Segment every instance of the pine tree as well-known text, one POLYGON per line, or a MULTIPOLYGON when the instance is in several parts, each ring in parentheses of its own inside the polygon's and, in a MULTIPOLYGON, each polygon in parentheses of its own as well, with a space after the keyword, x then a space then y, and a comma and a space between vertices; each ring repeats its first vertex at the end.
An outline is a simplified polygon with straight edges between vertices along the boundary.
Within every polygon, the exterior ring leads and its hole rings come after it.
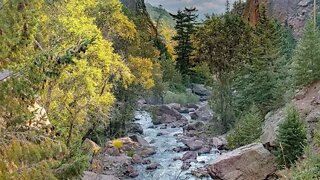
POLYGON ((306 25, 305 31, 303 36, 296 48, 294 54, 292 67, 293 65, 293 76, 294 84, 297 86, 301 86, 309 84, 316 80, 319 80, 320 76, 320 33, 318 29, 314 31, 312 22, 310 20, 306 25))
POLYGON ((189 71, 189 67, 190 69, 192 67, 191 62, 191 58, 193 50, 194 49, 192 45, 191 36, 195 31, 195 26, 197 17, 198 17, 195 13, 197 10, 194 8, 186 8, 182 11, 178 11, 176 15, 171 14, 172 17, 176 20, 176 24, 175 28, 177 33, 177 35, 173 37, 173 40, 177 41, 177 46, 175 47, 175 51, 177 56, 176 61, 176 67, 183 75, 187 75, 189 71))
POLYGON ((231 133, 227 136, 228 143, 228 147, 232 149, 236 148, 252 143, 260 137, 262 133, 262 126, 263 118, 260 111, 256 106, 252 106, 248 112, 240 118, 239 122, 236 123, 235 127, 231 133))
POLYGON ((277 106, 281 100, 281 94, 278 88, 278 75, 280 75, 275 72, 278 67, 275 66, 279 58, 281 58, 281 51, 280 46, 278 40, 279 38, 275 22, 270 19, 266 14, 266 10, 264 6, 260 9, 260 16, 254 31, 252 48, 250 51, 250 59, 244 68, 239 71, 239 75, 235 80, 234 88, 236 89, 236 93, 235 98, 237 109, 243 111, 249 108, 252 103, 256 104, 264 113, 266 113, 277 106))
POLYGON ((305 145, 306 145, 307 141, 306 142, 307 138, 306 130, 305 126, 300 117, 299 113, 295 108, 291 107, 287 110, 286 118, 285 121, 281 124, 280 125, 277 131, 276 143, 277 147, 276 156, 277 163, 280 168, 289 167, 299 159, 303 154, 305 145))

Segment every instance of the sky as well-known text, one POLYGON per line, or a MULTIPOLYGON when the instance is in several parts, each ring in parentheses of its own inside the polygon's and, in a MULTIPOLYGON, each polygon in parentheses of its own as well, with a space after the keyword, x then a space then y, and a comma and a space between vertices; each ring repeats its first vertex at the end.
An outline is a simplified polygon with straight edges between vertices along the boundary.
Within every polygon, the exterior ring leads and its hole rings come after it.
MULTIPOLYGON (((147 2, 153 5, 154 6, 158 6, 161 4, 166 9, 170 12, 175 12, 179 9, 183 9, 185 7, 196 7, 200 16, 200 18, 204 17, 205 14, 212 14, 213 12, 216 14, 224 13, 225 9, 226 0, 145 0, 145 2, 147 2)), ((229 0, 230 4, 231 4, 236 0, 229 0)))

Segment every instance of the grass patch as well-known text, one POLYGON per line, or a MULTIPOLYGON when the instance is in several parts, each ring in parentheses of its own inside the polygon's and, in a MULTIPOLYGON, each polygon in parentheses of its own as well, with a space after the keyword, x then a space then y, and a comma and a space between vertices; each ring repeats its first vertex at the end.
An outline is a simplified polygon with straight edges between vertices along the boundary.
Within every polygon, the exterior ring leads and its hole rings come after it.
POLYGON ((166 91, 164 98, 164 102, 165 104, 176 103, 183 105, 185 105, 189 103, 197 103, 199 101, 199 97, 196 95, 190 92, 186 92, 176 93, 168 91, 167 93, 166 91))

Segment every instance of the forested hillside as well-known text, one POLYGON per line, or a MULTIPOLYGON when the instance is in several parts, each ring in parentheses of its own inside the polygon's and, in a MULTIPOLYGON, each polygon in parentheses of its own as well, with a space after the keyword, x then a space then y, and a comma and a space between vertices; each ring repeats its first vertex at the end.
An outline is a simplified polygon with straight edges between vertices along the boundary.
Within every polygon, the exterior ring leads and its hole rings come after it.
POLYGON ((1 0, 0 6, 0 180, 19 179, 26 180, 41 179, 102 179, 109 180, 132 179, 140 180, 157 179, 161 180, 192 179, 296 179, 311 180, 320 178, 319 134, 320 98, 320 34, 318 12, 318 5, 310 1, 282 4, 278 1, 246 1, 238 0, 232 4, 226 3, 224 14, 207 16, 202 22, 198 18, 202 8, 182 7, 174 13, 168 13, 162 6, 154 7, 143 0, 76 0, 60 1, 38 0, 1 0), (286 18, 275 13, 288 7, 286 18), (297 9, 303 15, 298 17, 292 11, 297 9))

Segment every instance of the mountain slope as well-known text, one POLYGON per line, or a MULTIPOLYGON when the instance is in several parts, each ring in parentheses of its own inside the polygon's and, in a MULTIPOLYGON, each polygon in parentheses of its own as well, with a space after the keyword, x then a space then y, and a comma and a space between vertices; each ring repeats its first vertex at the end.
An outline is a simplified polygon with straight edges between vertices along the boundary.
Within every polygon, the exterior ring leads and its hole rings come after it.
POLYGON ((147 10, 151 17, 153 21, 156 21, 161 15, 161 21, 164 27, 171 28, 169 29, 174 29, 175 23, 175 22, 169 13, 169 12, 164 9, 159 7, 155 7, 148 3, 146 3, 146 6, 147 10))

